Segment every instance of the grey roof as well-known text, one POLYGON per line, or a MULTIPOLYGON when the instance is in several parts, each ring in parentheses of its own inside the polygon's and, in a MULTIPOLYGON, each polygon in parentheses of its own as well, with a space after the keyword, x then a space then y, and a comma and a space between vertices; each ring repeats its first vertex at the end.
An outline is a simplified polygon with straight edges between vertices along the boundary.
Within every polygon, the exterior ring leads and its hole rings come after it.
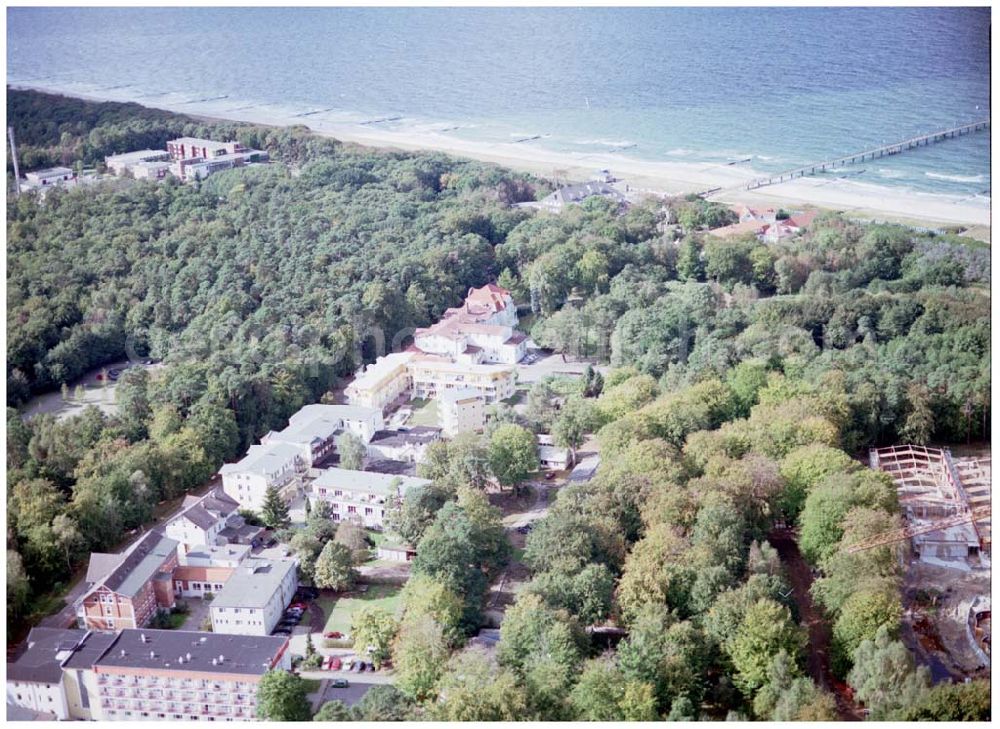
POLYGON ((338 468, 330 468, 322 471, 318 478, 312 483, 313 492, 319 487, 343 489, 381 495, 386 495, 396 492, 397 485, 401 493, 416 486, 422 486, 432 482, 428 479, 367 471, 360 471, 338 468))
POLYGON ((442 430, 436 427, 426 426, 416 426, 408 429, 390 430, 380 430, 375 433, 369 445, 374 446, 385 446, 424 445, 440 439, 442 430))
POLYGON ((103 632, 89 632, 84 641, 63 665, 64 668, 77 669, 91 669, 97 661, 113 644, 117 637, 115 633, 103 632))
POLYGON ((52 684, 58 683, 62 677, 61 663, 67 656, 67 651, 72 651, 86 634, 84 630, 36 627, 29 632, 24 652, 13 662, 7 664, 7 680, 52 684))
POLYGON ((278 471, 282 467, 298 458, 300 454, 299 449, 290 444, 279 442, 275 442, 264 445, 252 445, 246 456, 238 462, 226 464, 220 469, 219 473, 256 473, 267 476, 278 471))
POLYGON ((53 713, 39 712, 7 702, 6 707, 6 719, 8 722, 33 721, 55 721, 57 717, 53 713))
POLYGON ((248 559, 239 566, 212 601, 212 607, 262 608, 267 605, 289 572, 295 569, 295 563, 291 561, 254 559, 248 559))
POLYGON ((605 196, 614 198, 620 201, 625 201, 625 197, 609 184, 598 181, 591 181, 565 187, 554 192, 550 197, 564 204, 579 202, 591 196, 605 196))
POLYGON ((389 459, 369 460, 368 467, 371 471, 386 474, 391 474, 403 476, 412 474, 414 471, 414 464, 408 462, 389 459))
POLYGON ((97 582, 107 575, 124 560, 126 554, 122 553, 115 554, 94 552, 96 553, 91 553, 85 580, 88 584, 97 582))
POLYGON ((218 517, 212 514, 206 509, 202 505, 198 504, 190 508, 181 514, 178 518, 186 519, 190 521, 199 528, 205 530, 209 529, 218 521, 218 517))
POLYGON ((569 476, 569 481, 586 481, 593 477, 601 461, 600 456, 595 455, 582 459, 573 469, 569 476))
POLYGON ((262 675, 267 671, 285 646, 287 639, 281 637, 226 634, 186 631, 126 629, 121 632, 110 649, 95 665, 102 667, 120 667, 132 669, 154 669, 158 671, 196 671, 220 674, 262 675))
POLYGON ((267 528, 260 526, 256 526, 245 523, 238 527, 226 527, 219 532, 219 536, 225 538, 229 543, 246 545, 255 537, 261 533, 267 528))
POLYGON ((92 556, 87 578, 88 582, 93 582, 95 588, 102 584, 118 594, 133 596, 159 571, 166 559, 176 552, 178 542, 153 532, 149 532, 127 551, 122 555, 97 554, 92 556), (120 558, 110 572, 100 577, 90 578, 98 573, 99 569, 111 563, 110 556, 116 556, 120 558))

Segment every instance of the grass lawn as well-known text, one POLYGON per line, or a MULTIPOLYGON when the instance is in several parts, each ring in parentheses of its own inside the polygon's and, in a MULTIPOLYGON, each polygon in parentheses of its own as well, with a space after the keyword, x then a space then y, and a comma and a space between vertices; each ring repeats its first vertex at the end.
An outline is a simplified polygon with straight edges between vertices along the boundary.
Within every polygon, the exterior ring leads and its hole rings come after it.
POLYGON ((322 598, 318 601, 327 616, 324 632, 338 631, 345 634, 349 633, 351 625, 351 618, 354 611, 364 606, 377 606, 395 614, 400 606, 400 587, 392 585, 370 585, 366 593, 352 592, 347 595, 335 598, 322 598))
POLYGON ((389 540, 385 532, 372 529, 366 529, 366 533, 373 543, 376 548, 383 545, 389 540))
POLYGON ((311 679, 305 678, 301 680, 305 686, 307 694, 315 693, 320 690, 321 680, 317 679, 311 679))
POLYGON ((412 414, 407 424, 409 426, 422 426, 439 427, 439 419, 438 404, 436 400, 429 400, 415 399, 410 402, 412 414))

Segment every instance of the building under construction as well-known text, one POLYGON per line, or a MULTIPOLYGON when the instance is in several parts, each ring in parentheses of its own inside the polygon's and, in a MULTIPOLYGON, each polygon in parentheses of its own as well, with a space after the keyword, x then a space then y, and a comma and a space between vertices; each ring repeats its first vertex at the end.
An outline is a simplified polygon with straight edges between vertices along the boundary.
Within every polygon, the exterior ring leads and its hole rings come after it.
POLYGON ((902 445, 870 451, 871 468, 888 473, 896 484, 901 508, 907 523, 904 533, 911 538, 914 555, 922 561, 961 568, 989 567, 991 547, 990 499, 991 458, 968 458, 954 459, 948 449, 909 445, 902 445))

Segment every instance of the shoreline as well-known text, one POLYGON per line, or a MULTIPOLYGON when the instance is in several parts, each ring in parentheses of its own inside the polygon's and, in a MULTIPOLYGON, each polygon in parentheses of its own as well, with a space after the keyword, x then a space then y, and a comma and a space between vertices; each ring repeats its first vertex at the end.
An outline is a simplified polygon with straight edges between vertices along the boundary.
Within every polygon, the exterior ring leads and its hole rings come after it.
MULTIPOLYGON (((162 105, 150 107, 211 121, 254 123, 274 127, 307 126, 313 133, 364 146, 409 151, 431 151, 487 162, 549 178, 557 171, 565 179, 584 182, 596 169, 609 169, 638 193, 676 195, 737 186, 759 175, 752 170, 723 164, 643 160, 614 153, 567 153, 531 147, 529 143, 482 142, 460 139, 432 131, 389 131, 347 122, 333 122, 314 117, 297 118, 270 113, 262 106, 234 116, 208 109, 197 112, 162 105)), ((796 179, 751 191, 735 189, 712 197, 713 201, 754 205, 803 206, 840 211, 852 217, 930 227, 961 226, 973 229, 988 241, 991 222, 991 198, 963 197, 898 189, 826 175, 796 179)), ((37 91, 98 102, 113 101, 127 104, 125 100, 24 84, 10 84, 7 88, 37 91)))

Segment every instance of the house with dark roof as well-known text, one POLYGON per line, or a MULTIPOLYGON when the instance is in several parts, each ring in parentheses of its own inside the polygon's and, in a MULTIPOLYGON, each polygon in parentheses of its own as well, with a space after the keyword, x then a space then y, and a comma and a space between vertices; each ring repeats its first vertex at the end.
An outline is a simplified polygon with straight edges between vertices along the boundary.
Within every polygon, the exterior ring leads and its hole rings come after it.
POLYGON ((395 430, 379 430, 367 445, 369 458, 391 460, 412 463, 419 463, 423 461, 428 447, 432 443, 441 439, 442 432, 440 428, 428 426, 415 426, 410 428, 395 430))
POLYGON ((597 196, 609 199, 617 203, 620 208, 626 208, 629 204, 627 198, 609 183, 597 180, 592 180, 587 182, 567 186, 557 190, 539 201, 518 203, 514 206, 539 209, 558 214, 564 210, 567 206, 581 203, 588 198, 597 196))
POLYGON ((181 563, 185 564, 185 556, 190 552, 210 547, 231 544, 252 546, 261 538, 264 528, 247 524, 243 516, 239 514, 239 503, 220 488, 216 488, 203 497, 187 496, 182 504, 182 511, 165 526, 166 535, 179 543, 179 555, 181 563))
POLYGON ((30 632, 24 649, 17 659, 7 664, 7 703, 30 711, 48 714, 59 720, 68 720, 70 716, 63 683, 62 662, 67 659, 86 634, 85 631, 53 628, 35 627, 30 632))
POLYGON ((120 554, 92 553, 86 579, 89 589, 75 604, 80 627, 95 630, 110 630, 145 626, 160 609, 169 609, 175 606, 175 596, 172 583, 172 573, 178 562, 178 541, 150 531, 128 549, 120 554))

